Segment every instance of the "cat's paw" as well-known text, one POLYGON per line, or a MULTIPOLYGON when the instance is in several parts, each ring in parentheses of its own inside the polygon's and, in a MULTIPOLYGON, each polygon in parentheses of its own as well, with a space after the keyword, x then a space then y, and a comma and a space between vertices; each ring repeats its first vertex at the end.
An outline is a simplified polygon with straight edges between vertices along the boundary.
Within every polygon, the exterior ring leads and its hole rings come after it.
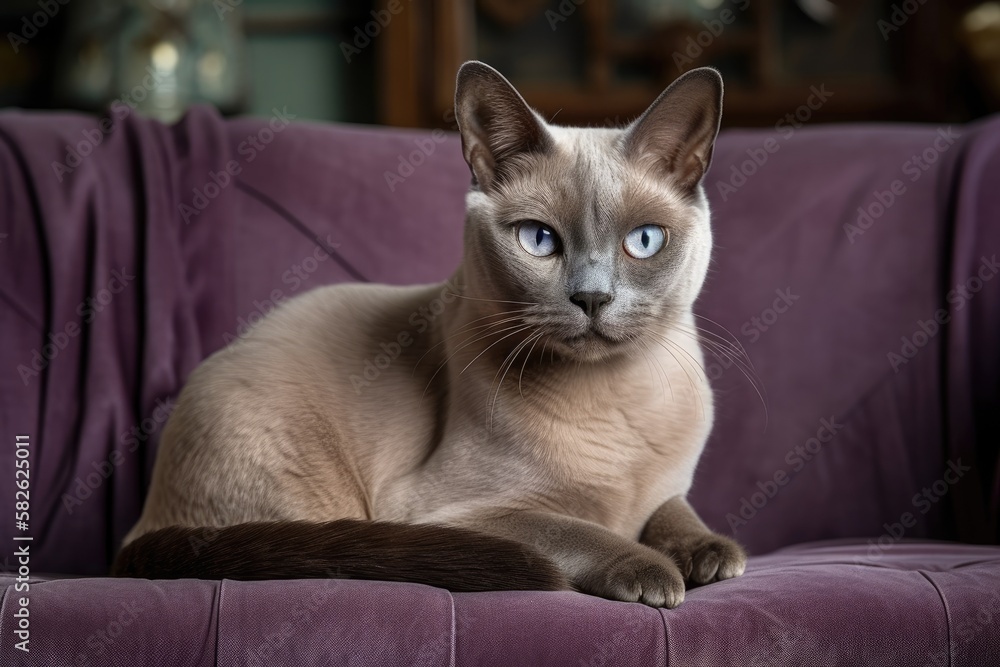
POLYGON ((698 584, 705 584, 732 578, 742 575, 746 569, 747 556, 742 547, 732 539, 713 533, 702 533, 679 537, 657 547, 672 558, 682 573, 685 580, 698 584))
POLYGON ((654 551, 643 549, 621 556, 610 561, 602 567, 592 572, 578 586, 585 592, 609 599, 630 602, 638 602, 654 607, 674 608, 683 602, 685 593, 684 581, 680 571, 673 561, 654 551))

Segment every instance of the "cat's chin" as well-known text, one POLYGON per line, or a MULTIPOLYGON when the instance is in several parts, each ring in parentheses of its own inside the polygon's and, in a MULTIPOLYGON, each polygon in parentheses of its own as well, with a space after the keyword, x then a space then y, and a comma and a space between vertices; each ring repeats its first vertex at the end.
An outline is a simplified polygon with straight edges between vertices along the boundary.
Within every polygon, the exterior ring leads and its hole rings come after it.
POLYGON ((563 356, 577 360, 586 361, 600 361, 622 354, 627 348, 628 338, 617 338, 607 333, 599 331, 595 328, 591 328, 582 333, 566 338, 555 343, 555 347, 563 356))

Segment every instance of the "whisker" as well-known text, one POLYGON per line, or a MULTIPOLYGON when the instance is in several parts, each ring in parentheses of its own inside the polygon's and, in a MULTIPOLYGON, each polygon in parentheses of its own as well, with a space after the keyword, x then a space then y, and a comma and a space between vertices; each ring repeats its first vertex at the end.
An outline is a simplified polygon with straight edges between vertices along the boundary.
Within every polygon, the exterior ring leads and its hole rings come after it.
POLYGON ((503 310, 497 313, 491 313, 467 322, 455 331, 461 331, 468 328, 477 322, 488 319, 492 317, 499 317, 502 315, 512 315, 515 313, 526 313, 531 311, 531 308, 515 308, 511 310, 503 310))
MULTIPOLYGON (((466 370, 487 351, 500 342, 520 332, 531 328, 531 325, 523 325, 525 326, 514 327, 514 331, 502 337, 485 348, 471 361, 462 370, 459 374, 460 376, 466 370)), ((500 331, 495 333, 501 333, 500 331)))
MULTIPOLYGON (((769 414, 765 397, 766 391, 763 382, 752 368, 746 369, 739 358, 728 357, 744 376, 750 384, 758 396, 764 410, 765 421, 764 432, 769 424, 769 414), (753 372, 753 377, 750 376, 753 372)), ((687 334, 687 332, 677 330, 681 333, 687 334)))
MULTIPOLYGON (((498 376, 503 369, 503 375, 501 376, 496 388, 490 409, 489 424, 489 429, 492 433, 493 417, 496 403, 498 399, 500 391, 502 387, 502 383, 510 369, 515 362, 518 354, 532 337, 530 334, 528 337, 518 343, 501 364, 497 372, 498 376), (504 370, 505 364, 508 367, 504 370)), ((496 381, 496 374, 493 380, 496 381)), ((489 393, 486 400, 489 400, 489 393)), ((490 389, 492 390, 492 381, 490 389)))
POLYGON ((747 352, 737 340, 735 344, 728 339, 716 333, 701 327, 694 325, 693 329, 687 329, 678 323, 673 323, 671 328, 688 333, 700 334, 712 337, 717 344, 727 348, 740 355, 752 367, 752 362, 747 352))
MULTIPOLYGON (((654 341, 658 343, 675 361, 684 373, 698 401, 699 409, 703 419, 705 415, 704 405, 701 398, 701 392, 688 371, 686 365, 681 362, 670 348, 673 348, 690 356, 690 354, 680 346, 666 337, 659 334, 654 333, 654 341)), ((696 372, 700 370, 704 376, 703 370, 695 363, 694 365, 696 372)), ((707 377, 705 377, 705 382, 708 382, 707 377)))
MULTIPOLYGON (((639 335, 626 335, 631 344, 643 357, 650 372, 651 380, 657 380, 661 387, 661 396, 666 402, 666 393, 663 383, 663 372, 661 366, 658 372, 654 370, 653 363, 649 355, 647 355, 644 344, 639 335)), ((675 400, 672 387, 669 381, 669 377, 666 377, 667 381, 667 385, 670 389, 671 401, 675 400)))
POLYGON ((728 349, 715 342, 700 339, 695 335, 680 329, 676 329, 680 333, 686 335, 694 339, 707 346, 710 352, 721 360, 726 359, 739 369, 759 393, 767 394, 762 380, 754 367, 745 362, 742 357, 734 356, 730 353, 728 349))
POLYGON ((674 328, 673 330, 696 341, 708 349, 711 354, 717 358, 731 361, 735 364, 739 364, 755 372, 755 369, 744 358, 738 351, 715 341, 703 338, 697 334, 678 328, 674 328))
POLYGON ((491 317, 529 311, 531 309, 516 309, 513 310, 486 316, 472 321, 457 330, 450 335, 444 338, 427 349, 423 355, 418 359, 414 366, 411 376, 415 373, 420 363, 433 349, 450 341, 463 333, 467 333, 472 330, 485 328, 515 321, 522 318, 519 314, 502 320, 471 326, 473 323, 491 317))
POLYGON ((524 370, 537 342, 543 337, 544 333, 537 333, 523 363, 518 379, 518 392, 522 399, 524 398, 522 388, 522 383, 524 370))
POLYGON ((656 357, 648 348, 647 344, 643 342, 643 346, 649 354, 650 359, 657 369, 658 373, 662 378, 660 381, 662 393, 663 379, 665 379, 667 383, 667 387, 671 395, 671 401, 674 401, 674 394, 670 380, 669 374, 664 370, 662 365, 656 357))
POLYGON ((669 344, 675 349, 682 353, 688 361, 688 365, 694 369, 697 374, 701 375, 706 382, 708 381, 707 375, 704 370, 703 366, 691 355, 689 351, 668 336, 664 334, 653 332, 654 336, 669 344))
POLYGON ((724 326, 705 316, 697 313, 693 313, 694 316, 702 319, 718 327, 730 335, 735 343, 743 353, 743 354, 748 356, 745 349, 738 339, 739 338, 724 326))
MULTIPOLYGON (((521 327, 521 325, 513 325, 515 326, 503 328, 498 331, 489 331, 471 341, 466 340, 458 347, 455 350, 437 369, 431 377, 424 391, 424 396, 436 376, 445 368, 454 356, 458 354, 463 349, 468 346, 485 339, 491 336, 503 333, 512 329, 524 328, 528 328, 528 324, 521 327)), ((481 352, 476 358, 477 360, 481 354, 500 341, 512 334, 507 335, 492 344, 481 352)), ((477 334, 472 334, 469 338, 477 337, 477 334)), ((471 361, 469 365, 471 365, 471 361)), ((462 372, 464 372, 464 368, 462 372)))
POLYGON ((469 300, 497 303, 506 303, 533 306, 537 306, 539 303, 529 302, 489 299, 465 296, 454 293, 447 293, 452 296, 469 300))

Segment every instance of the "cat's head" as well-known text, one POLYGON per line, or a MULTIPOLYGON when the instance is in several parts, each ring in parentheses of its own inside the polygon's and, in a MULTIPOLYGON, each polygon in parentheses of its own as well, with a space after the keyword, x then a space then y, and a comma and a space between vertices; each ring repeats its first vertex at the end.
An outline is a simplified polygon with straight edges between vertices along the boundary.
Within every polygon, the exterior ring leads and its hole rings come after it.
POLYGON ((549 124, 529 106, 504 77, 484 63, 468 62, 458 71, 456 113, 465 158, 474 176, 467 198, 464 279, 479 299, 502 301, 503 310, 515 312, 532 331, 544 332, 555 351, 574 358, 595 359, 609 356, 654 328, 689 311, 704 281, 711 251, 709 212, 701 182, 710 162, 721 116, 722 79, 714 69, 702 68, 686 73, 665 90, 640 117, 624 129, 562 127, 549 124))

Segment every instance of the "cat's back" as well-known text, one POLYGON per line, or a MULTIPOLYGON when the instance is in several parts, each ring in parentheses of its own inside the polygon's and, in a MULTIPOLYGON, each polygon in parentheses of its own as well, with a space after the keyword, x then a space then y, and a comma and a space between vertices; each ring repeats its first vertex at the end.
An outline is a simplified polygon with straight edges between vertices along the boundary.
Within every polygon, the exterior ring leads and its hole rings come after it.
POLYGON ((396 286, 377 284, 349 283, 314 289, 284 304, 242 337, 205 360, 188 381, 188 385, 205 380, 211 375, 222 381, 232 375, 265 374, 273 381, 289 380, 299 384, 317 374, 325 375, 330 371, 349 372, 386 338, 399 338, 398 332, 417 328, 411 321, 442 287, 438 285, 396 286))
POLYGON ((427 368, 438 359, 428 351, 439 337, 426 305, 443 289, 439 284, 403 287, 367 284, 345 284, 314 289, 282 305, 243 337, 209 357, 191 374, 181 395, 173 421, 183 418, 200 422, 211 419, 214 424, 233 422, 242 431, 246 422, 268 421, 267 427, 273 431, 275 423, 296 414, 301 420, 304 412, 322 414, 339 423, 350 421, 352 415, 371 408, 372 401, 402 400, 401 393, 412 393, 418 383, 412 372, 418 358, 426 356, 427 368))

